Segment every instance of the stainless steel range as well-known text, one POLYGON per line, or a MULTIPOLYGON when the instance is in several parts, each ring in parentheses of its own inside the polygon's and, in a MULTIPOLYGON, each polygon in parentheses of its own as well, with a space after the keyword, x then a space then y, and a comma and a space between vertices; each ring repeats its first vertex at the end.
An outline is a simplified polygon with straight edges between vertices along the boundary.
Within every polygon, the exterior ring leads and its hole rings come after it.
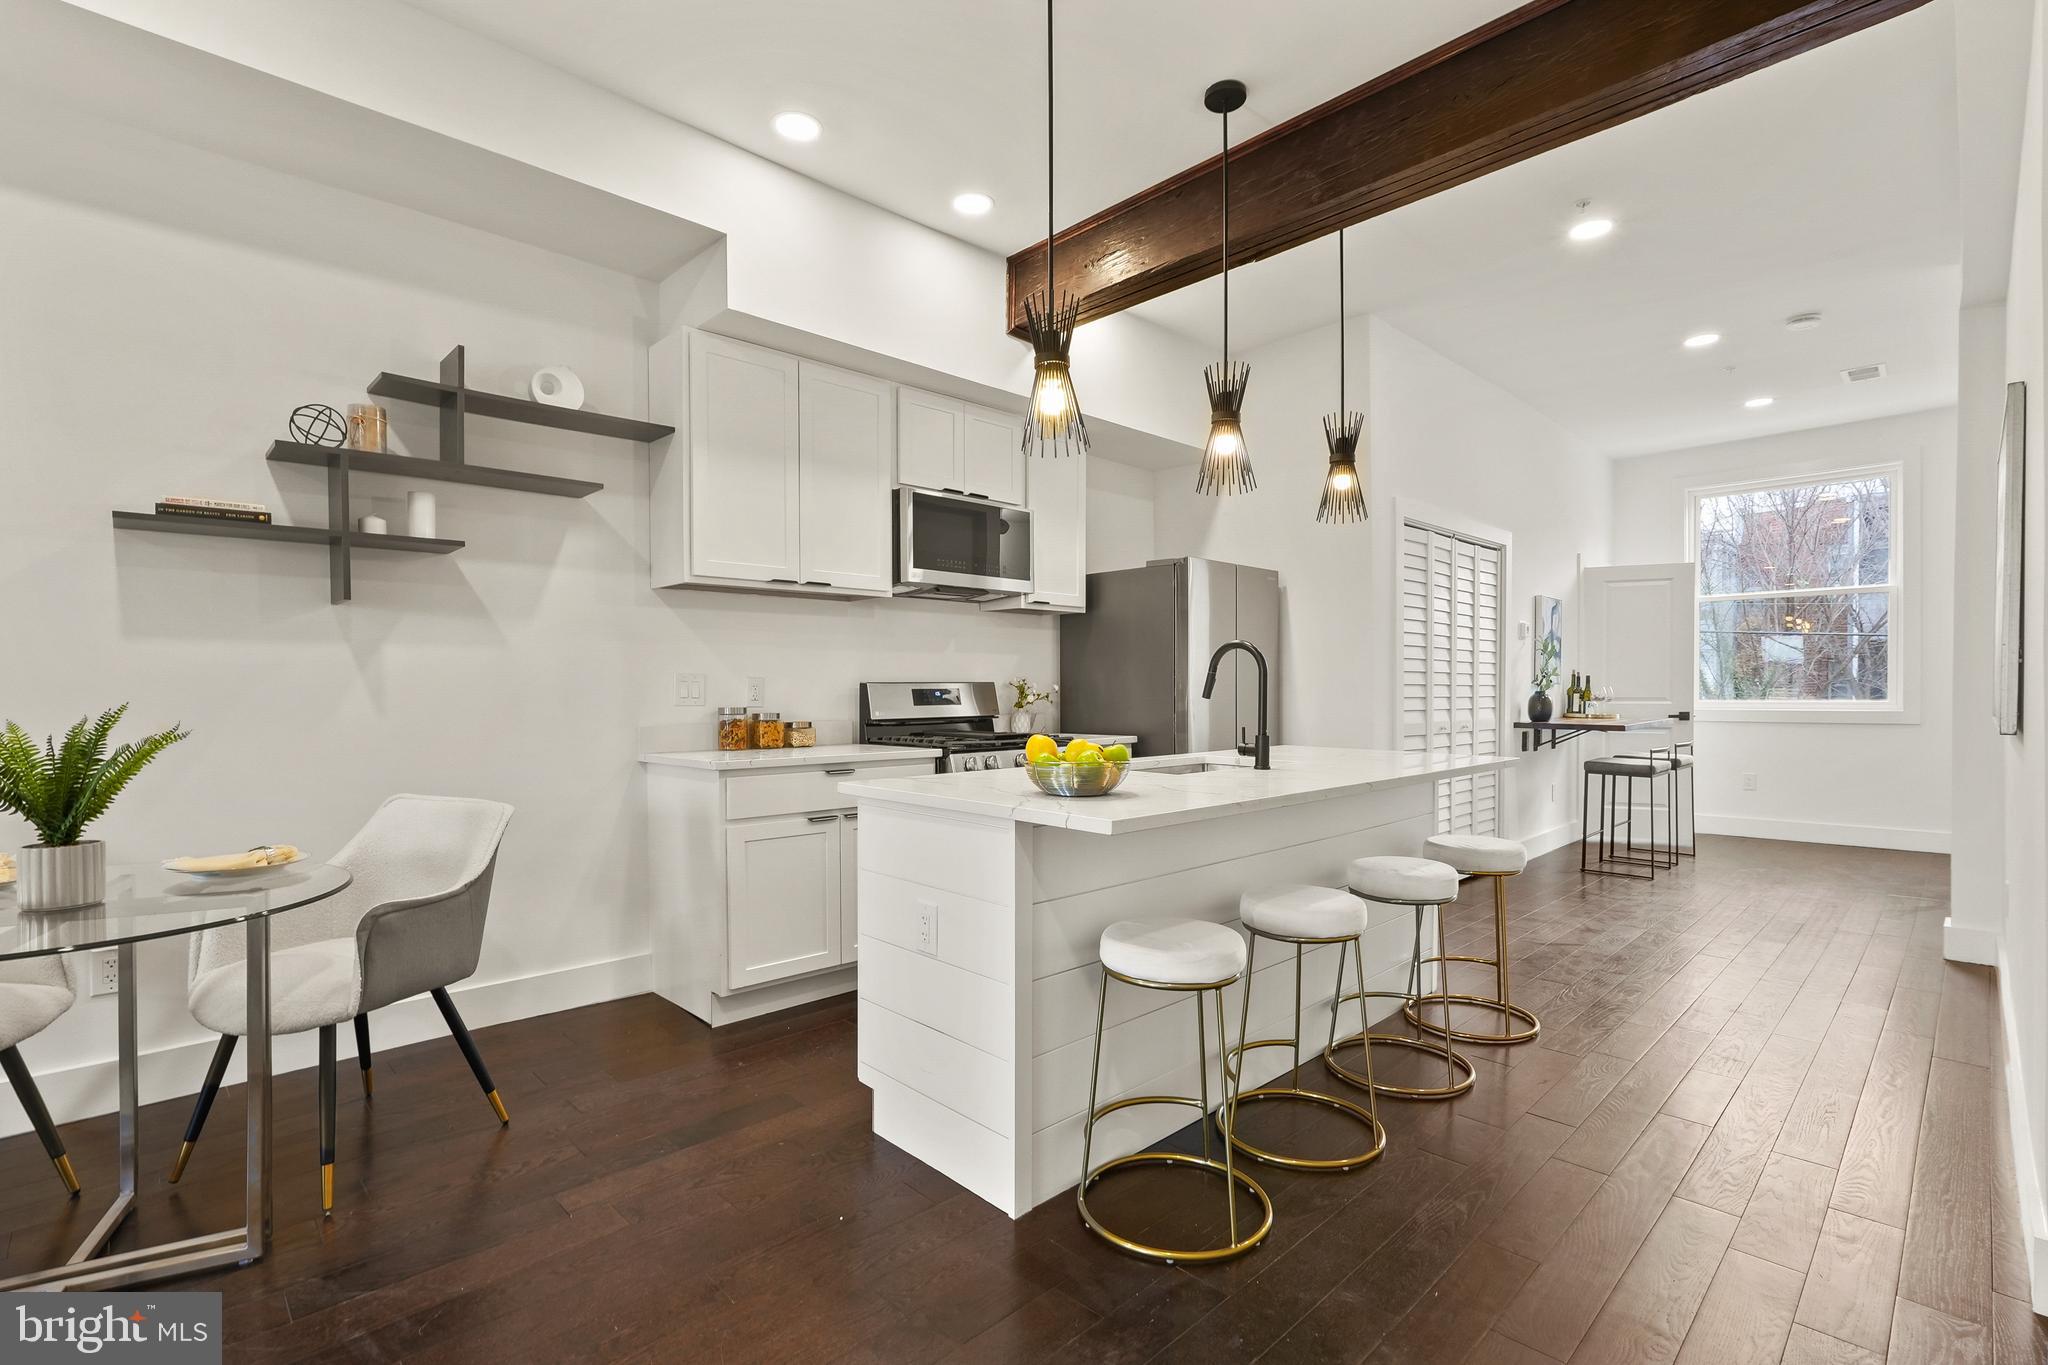
MULTIPOLYGON (((860 685, 860 743, 943 749, 934 770, 943 773, 1023 766, 1026 736, 1001 732, 996 728, 1001 711, 996 684, 983 682, 867 682, 860 685)), ((1129 736, 1088 736, 1099 741, 1120 740, 1129 743, 1129 736)), ((1071 737, 1063 734, 1054 736, 1063 744, 1071 737)))

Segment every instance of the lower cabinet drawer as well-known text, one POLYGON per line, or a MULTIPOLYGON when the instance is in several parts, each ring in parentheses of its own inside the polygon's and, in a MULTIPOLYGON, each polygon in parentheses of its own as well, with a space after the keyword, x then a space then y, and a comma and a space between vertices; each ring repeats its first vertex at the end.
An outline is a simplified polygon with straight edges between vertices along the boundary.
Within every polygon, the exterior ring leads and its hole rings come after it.
POLYGON ((855 777, 874 778, 929 775, 933 770, 929 760, 874 763, 847 763, 825 768, 810 768, 769 772, 732 774, 724 779, 725 816, 728 820, 845 809, 855 804, 837 791, 840 784, 855 777))

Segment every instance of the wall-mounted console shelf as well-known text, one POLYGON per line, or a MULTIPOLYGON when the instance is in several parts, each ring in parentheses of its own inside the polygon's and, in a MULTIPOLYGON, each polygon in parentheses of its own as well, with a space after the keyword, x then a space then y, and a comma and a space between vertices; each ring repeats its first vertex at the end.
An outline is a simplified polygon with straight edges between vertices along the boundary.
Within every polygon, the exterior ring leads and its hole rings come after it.
POLYGON ((463 547, 464 541, 385 534, 372 536, 349 528, 351 473, 381 474, 582 499, 603 489, 602 483, 465 463, 465 421, 469 414, 644 443, 674 434, 671 426, 577 409, 569 409, 466 388, 464 347, 457 346, 444 358, 437 382, 380 372, 367 389, 371 395, 435 406, 441 411, 438 457, 418 457, 274 440, 265 457, 272 462, 326 469, 330 526, 322 527, 257 523, 116 510, 111 514, 116 528, 327 546, 330 557, 331 601, 341 603, 351 599, 351 552, 360 549, 445 554, 463 547))

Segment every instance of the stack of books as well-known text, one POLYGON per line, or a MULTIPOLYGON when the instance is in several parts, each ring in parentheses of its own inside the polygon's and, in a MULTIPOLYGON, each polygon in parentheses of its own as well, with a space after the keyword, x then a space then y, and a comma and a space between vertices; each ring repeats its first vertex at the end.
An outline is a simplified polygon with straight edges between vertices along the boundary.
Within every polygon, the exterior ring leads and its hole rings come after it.
POLYGON ((183 496, 166 496, 155 503, 156 514, 267 524, 273 520, 265 504, 251 502, 183 496))

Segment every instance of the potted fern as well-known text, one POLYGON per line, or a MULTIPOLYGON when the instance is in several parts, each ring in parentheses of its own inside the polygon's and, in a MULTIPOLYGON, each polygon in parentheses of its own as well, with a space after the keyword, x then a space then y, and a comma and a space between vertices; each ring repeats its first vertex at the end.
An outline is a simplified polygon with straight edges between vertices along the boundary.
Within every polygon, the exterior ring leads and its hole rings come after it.
POLYGON ((82 839, 86 827, 100 816, 143 768, 188 733, 178 726, 108 750, 109 737, 128 709, 125 703, 92 719, 82 718, 65 733, 61 745, 52 737, 39 746, 12 720, 0 732, 0 809, 24 818, 34 829, 40 842, 22 847, 18 861, 17 901, 21 910, 56 910, 95 904, 105 900, 105 848, 100 841, 82 839))

